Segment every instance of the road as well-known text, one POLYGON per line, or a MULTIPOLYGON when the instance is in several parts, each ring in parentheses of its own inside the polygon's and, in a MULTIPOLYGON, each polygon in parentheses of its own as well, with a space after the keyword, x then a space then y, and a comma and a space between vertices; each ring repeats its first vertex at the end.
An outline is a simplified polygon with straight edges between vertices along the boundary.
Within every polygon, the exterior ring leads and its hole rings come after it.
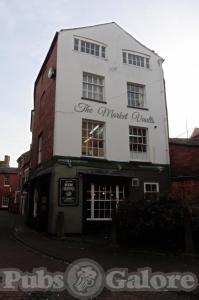
MULTIPOLYGON (((10 268, 13 269, 17 268, 24 272, 31 272, 33 268, 45 267, 50 272, 65 272, 67 265, 60 261, 47 256, 35 251, 16 240, 15 236, 13 234, 13 229, 16 217, 4 211, 0 211, 0 269, 10 268)), ((105 290, 95 299, 104 300, 194 300, 199 299, 198 295, 183 293, 153 293, 146 292, 128 293, 110 292, 105 290)), ((44 299, 48 300, 61 299, 74 299, 67 291, 59 292, 61 293, 53 292, 25 292, 18 290, 19 291, 12 292, 4 291, 0 292, 0 299, 11 300, 31 300, 44 299)))

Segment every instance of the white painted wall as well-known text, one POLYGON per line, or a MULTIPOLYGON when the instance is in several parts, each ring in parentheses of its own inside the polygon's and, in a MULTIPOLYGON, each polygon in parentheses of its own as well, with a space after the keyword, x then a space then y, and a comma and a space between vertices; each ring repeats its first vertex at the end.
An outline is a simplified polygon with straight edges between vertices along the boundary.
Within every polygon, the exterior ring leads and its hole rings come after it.
POLYGON ((58 49, 57 66, 56 89, 55 123, 54 140, 54 155, 81 157, 81 140, 82 118, 103 121, 106 123, 106 153, 105 158, 109 160, 120 161, 130 161, 129 142, 129 125, 134 125, 149 128, 149 136, 150 160, 153 163, 169 164, 168 147, 168 136, 162 66, 158 63, 159 57, 138 42, 114 23, 104 25, 79 29, 60 31, 58 38, 58 49), (118 112, 128 112, 129 116, 127 120, 114 119, 102 117, 97 114, 97 111, 103 104, 81 99, 82 95, 82 77, 83 71, 100 75, 105 76, 105 96, 106 106, 118 112), (99 58, 92 55, 74 51, 74 35, 80 36, 107 44, 106 55, 107 59, 99 58), (146 99, 148 111, 130 108, 127 107, 127 81, 146 85, 146 99), (123 64, 122 59, 122 49, 127 49, 143 53, 150 56, 150 69, 123 64), (131 118, 132 112, 140 112, 143 117, 153 116, 155 123, 151 124, 140 122, 139 124, 131 118), (88 103, 94 110, 93 114, 75 112, 73 107, 80 102, 88 103))

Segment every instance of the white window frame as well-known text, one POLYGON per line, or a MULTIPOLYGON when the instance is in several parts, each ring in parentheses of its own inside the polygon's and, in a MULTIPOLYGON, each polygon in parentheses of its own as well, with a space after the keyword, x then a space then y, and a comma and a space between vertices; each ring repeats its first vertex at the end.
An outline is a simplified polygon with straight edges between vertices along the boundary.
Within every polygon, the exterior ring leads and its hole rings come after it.
POLYGON ((127 90, 128 106, 133 107, 140 108, 144 108, 145 106, 145 85, 137 84, 138 83, 127 82, 127 90))
POLYGON ((9 196, 2 196, 1 207, 4 208, 8 208, 10 200, 9 196))
POLYGON ((28 181, 29 177, 29 168, 26 168, 24 171, 24 183, 28 181))
POLYGON ((74 37, 74 50, 83 53, 89 54, 94 56, 97 57, 101 58, 106 59, 106 45, 91 41, 77 37, 74 37))
POLYGON ((103 158, 105 157, 105 123, 100 121, 86 119, 82 119, 82 156, 90 157, 103 158))
POLYGON ((10 175, 4 175, 4 186, 5 186, 9 187, 10 185, 10 178, 11 180, 10 175))
POLYGON ((148 128, 135 126, 129 126, 129 145, 130 155, 130 159, 136 161, 149 161, 149 145, 148 128), (137 131, 137 134, 133 133, 137 131), (145 134, 142 133, 145 132, 145 134))
POLYGON ((124 64, 126 64, 134 66, 143 68, 150 69, 150 57, 144 54, 133 52, 127 50, 123 50, 122 53, 122 60, 124 64))
POLYGON ((91 190, 86 192, 89 193, 88 199, 86 199, 88 205, 89 202, 91 207, 87 208, 87 212, 89 211, 91 216, 86 218, 87 221, 111 221, 112 219, 112 215, 113 209, 117 208, 120 201, 124 201, 125 199, 125 188, 123 184, 121 190, 119 185, 114 186, 103 184, 97 184, 99 183, 93 184, 92 182, 91 186, 91 190), (104 216, 105 217, 100 217, 100 212, 103 212, 104 216), (103 198, 102 200, 100 196, 102 192, 103 194, 104 192, 103 198), (95 211, 98 215, 96 218, 95 213, 95 211), (97 208, 97 210, 95 206, 98 202, 97 208), (98 195, 97 199, 95 199, 96 195, 98 195), (96 185, 98 188, 97 190, 95 187, 96 185), (115 195, 114 199, 113 195, 115 195))
MULTIPOLYGON (((158 199, 159 191, 159 183, 157 182, 144 182, 144 192, 145 198, 147 194, 155 194, 157 197, 158 199), (156 191, 150 190, 152 191, 147 191, 146 187, 147 185, 156 186, 156 191)), ((146 199, 146 201, 150 201, 148 200, 146 199)))
POLYGON ((104 77, 102 76, 86 72, 83 72, 82 94, 82 98, 91 100, 96 101, 100 101, 104 102, 104 77))

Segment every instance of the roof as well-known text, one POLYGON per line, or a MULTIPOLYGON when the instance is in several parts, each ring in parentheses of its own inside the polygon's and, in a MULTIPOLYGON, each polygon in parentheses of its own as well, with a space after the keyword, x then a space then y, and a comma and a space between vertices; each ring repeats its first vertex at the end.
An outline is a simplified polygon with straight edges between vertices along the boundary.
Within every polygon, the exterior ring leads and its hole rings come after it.
POLYGON ((0 174, 16 174, 17 172, 17 168, 7 167, 0 167, 0 174))
POLYGON ((44 60, 41 67, 36 79, 34 85, 34 103, 35 101, 35 88, 37 83, 39 79, 41 74, 42 74, 43 69, 50 55, 52 50, 56 43, 57 42, 58 32, 56 32, 52 41, 50 47, 44 60))
POLYGON ((65 29, 61 29, 60 32, 64 31, 75 30, 90 28, 95 27, 103 26, 107 26, 112 24, 116 26, 126 34, 132 38, 138 43, 145 48, 151 52, 155 55, 159 57, 159 58, 163 60, 163 58, 158 55, 159 54, 155 53, 155 51, 150 49, 140 42, 135 38, 128 32, 115 22, 106 22, 108 23, 103 23, 99 24, 86 26, 73 28, 65 29))
POLYGON ((56 32, 52 41, 49 49, 41 67, 34 84, 34 99, 35 97, 35 87, 39 79, 45 65, 51 53, 51 52, 57 41, 58 36, 59 32, 72 30, 76 30, 89 28, 103 26, 107 26, 112 24, 116 26, 126 34, 132 38, 138 43, 149 51, 151 52, 158 57, 163 60, 163 58, 161 57, 154 51, 150 49, 144 45, 135 38, 125 30, 119 25, 115 22, 107 22, 109 23, 105 23, 93 25, 81 27, 71 28, 66 29, 62 29, 58 32, 56 32))
POLYGON ((193 139, 197 138, 195 137, 199 138, 199 128, 194 128, 194 131, 192 133, 191 138, 195 138, 193 139))
POLYGON ((18 163, 23 157, 24 159, 24 157, 29 159, 30 157, 30 150, 27 151, 20 155, 20 156, 17 160, 18 163))
POLYGON ((170 138, 169 141, 170 144, 182 145, 187 146, 199 146, 199 139, 185 138, 170 138))

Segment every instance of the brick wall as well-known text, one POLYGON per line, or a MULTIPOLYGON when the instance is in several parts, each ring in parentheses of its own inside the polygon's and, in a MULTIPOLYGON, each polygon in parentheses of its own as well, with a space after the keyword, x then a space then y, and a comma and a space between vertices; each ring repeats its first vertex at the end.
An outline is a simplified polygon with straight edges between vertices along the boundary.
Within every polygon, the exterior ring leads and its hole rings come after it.
POLYGON ((9 173, 5 173, 1 174, 0 172, 0 209, 2 206, 2 197, 6 196, 10 198, 10 200, 14 200, 15 196, 15 192, 17 188, 17 173, 13 174, 11 174, 8 172, 9 173), (10 179, 10 184, 9 186, 5 186, 4 183, 4 177, 8 175, 10 179))
POLYGON ((172 177, 183 176, 198 176, 199 174, 199 145, 193 146, 174 144, 170 143, 170 157, 171 171, 171 175, 172 177))
POLYGON ((55 87, 56 89, 55 79, 48 79, 48 69, 52 67, 56 69, 57 59, 57 45, 56 41, 52 45, 45 61, 39 74, 35 84, 35 91, 34 108, 35 112, 34 119, 34 123, 32 131, 32 138, 31 161, 31 168, 34 169, 37 167, 38 153, 38 137, 42 134, 42 163, 48 161, 52 157, 53 153, 53 146, 54 124, 55 100, 55 87))
POLYGON ((199 206, 199 180, 193 179, 181 180, 177 181, 176 182, 174 178, 171 183, 171 188, 172 198, 181 201, 182 203, 189 204, 198 204, 199 206))
POLYGON ((191 139, 186 141, 187 145, 186 144, 170 143, 170 153, 171 175, 171 194, 172 198, 180 201, 185 204, 195 204, 199 205, 199 141, 193 144, 191 139))

